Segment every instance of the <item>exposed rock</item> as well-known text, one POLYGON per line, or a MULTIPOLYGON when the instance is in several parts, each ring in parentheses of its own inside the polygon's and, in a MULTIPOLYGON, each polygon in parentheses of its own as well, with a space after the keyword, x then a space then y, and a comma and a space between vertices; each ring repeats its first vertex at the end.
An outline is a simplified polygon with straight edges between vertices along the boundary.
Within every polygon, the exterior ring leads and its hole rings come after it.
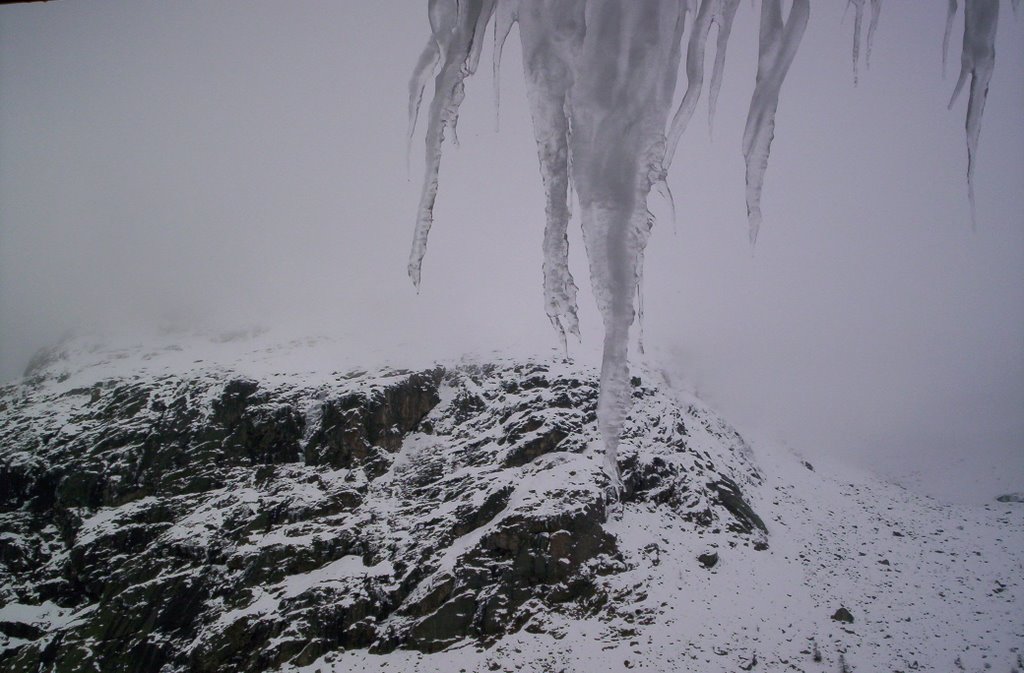
POLYGON ((704 568, 711 569, 718 563, 719 558, 717 552, 707 552, 709 553, 704 553, 698 556, 698 560, 704 568))
POLYGON ((844 607, 840 607, 831 617, 832 620, 847 623, 854 623, 854 617, 848 609, 844 607))

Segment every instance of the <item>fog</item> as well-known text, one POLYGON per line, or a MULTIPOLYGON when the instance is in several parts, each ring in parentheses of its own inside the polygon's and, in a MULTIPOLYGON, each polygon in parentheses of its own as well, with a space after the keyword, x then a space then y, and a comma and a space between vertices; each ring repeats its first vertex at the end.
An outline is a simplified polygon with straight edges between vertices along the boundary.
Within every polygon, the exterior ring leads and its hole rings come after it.
MULTIPOLYGON (((515 33, 503 59, 501 126, 496 132, 487 47, 480 73, 469 81, 459 125, 461 146, 447 148, 421 292, 416 293, 405 272, 419 192, 421 140, 406 163, 406 84, 429 30, 421 2, 44 2, 0 8, 0 380, 17 378, 34 351, 74 328, 130 329, 171 325, 218 329, 255 325, 312 333, 342 333, 357 343, 400 343, 445 357, 467 350, 555 348, 559 342, 544 313, 540 252, 545 210, 515 33)), ((678 213, 674 226, 664 203, 647 251, 645 272, 646 354, 632 356, 683 380, 744 430, 781 439, 812 460, 849 459, 951 499, 972 500, 1024 487, 1024 22, 1004 7, 976 174, 977 227, 972 229, 967 197, 963 99, 946 111, 959 65, 959 37, 952 42, 948 74, 940 72, 944 9, 939 3, 886 3, 868 68, 852 86, 852 22, 840 0, 815 3, 802 45, 783 88, 756 249, 748 244, 740 142, 756 66, 757 11, 743 2, 734 27, 713 138, 707 132, 705 98, 680 145, 669 178, 678 213)), ((580 288, 582 343, 569 346, 581 358, 601 348, 601 321, 589 292, 579 227, 571 230, 571 266, 580 288)))

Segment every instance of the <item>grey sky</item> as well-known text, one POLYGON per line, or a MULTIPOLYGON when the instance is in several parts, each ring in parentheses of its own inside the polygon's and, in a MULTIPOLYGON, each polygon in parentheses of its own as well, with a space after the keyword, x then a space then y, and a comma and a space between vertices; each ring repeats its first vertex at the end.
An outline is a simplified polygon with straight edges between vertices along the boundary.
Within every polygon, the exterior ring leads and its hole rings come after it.
MULTIPOLYGON (((445 356, 460 349, 557 344, 544 314, 541 281, 542 194, 520 72, 518 37, 510 38, 504 59, 501 131, 495 134, 489 48, 469 85, 460 123, 461 148, 448 147, 420 296, 404 275, 419 188, 421 142, 414 143, 410 181, 405 164, 406 82, 428 32, 424 7, 414 0, 362 2, 152 2, 44 3, 0 7, 0 379, 16 377, 33 351, 77 324, 125 325, 175 320, 220 326, 255 323, 351 332, 356 340, 403 333, 445 356)), ((813 2, 810 24, 782 93, 763 204, 765 219, 755 251, 746 243, 741 136, 756 63, 756 11, 744 2, 737 15, 712 143, 705 126, 705 99, 682 141, 669 179, 679 212, 675 232, 664 207, 646 254, 646 331, 650 360, 679 372, 740 425, 782 437, 809 456, 844 453, 903 474, 912 465, 954 467, 927 478, 934 490, 956 475, 990 489, 1024 483, 1024 23, 1004 7, 977 171, 978 229, 972 232, 965 194, 964 101, 945 111, 959 65, 959 36, 954 41, 947 78, 941 76, 942 3, 885 3, 869 70, 851 85, 852 16, 842 23, 843 0, 813 2)), ((589 293, 581 237, 573 231, 571 264, 581 289, 582 353, 600 346, 600 324, 589 293)))

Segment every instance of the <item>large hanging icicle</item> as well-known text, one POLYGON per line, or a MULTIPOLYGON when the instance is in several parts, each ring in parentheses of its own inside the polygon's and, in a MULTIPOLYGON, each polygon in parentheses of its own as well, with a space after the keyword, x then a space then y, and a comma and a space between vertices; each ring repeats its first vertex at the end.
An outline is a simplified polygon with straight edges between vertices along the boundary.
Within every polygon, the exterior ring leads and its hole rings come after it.
POLYGON ((965 0, 965 22, 960 74, 949 104, 951 109, 962 89, 969 75, 971 80, 965 127, 966 131, 968 155, 967 180, 969 200, 973 223, 975 219, 974 175, 982 117, 995 62, 995 40, 998 20, 999 0, 965 0))
POLYGON ((638 277, 640 256, 649 231, 647 197, 654 182, 661 179, 665 150, 664 131, 671 103, 679 57, 679 39, 682 20, 680 4, 674 0, 656 0, 624 3, 619 0, 588 0, 585 11, 586 30, 580 50, 576 79, 570 95, 572 173, 581 208, 581 217, 594 294, 603 319, 605 334, 598 413, 610 473, 617 476, 615 459, 619 433, 628 410, 631 392, 627 361, 629 329, 634 319, 633 299, 638 277))
POLYGON ((743 141, 743 152, 746 163, 746 199, 751 243, 755 243, 762 218, 760 204, 763 182, 774 134, 774 122, 779 100, 780 89, 798 48, 809 18, 809 0, 793 0, 787 21, 782 20, 781 0, 762 0, 761 13, 758 64, 755 86, 748 114, 743 141))

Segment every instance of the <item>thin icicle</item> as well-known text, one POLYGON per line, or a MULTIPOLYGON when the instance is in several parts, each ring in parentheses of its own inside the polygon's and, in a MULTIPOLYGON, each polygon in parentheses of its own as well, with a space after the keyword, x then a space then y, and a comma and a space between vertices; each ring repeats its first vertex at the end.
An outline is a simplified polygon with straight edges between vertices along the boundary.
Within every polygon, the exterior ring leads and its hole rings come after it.
POLYGON ((714 118, 719 94, 723 82, 725 59, 733 22, 740 0, 722 0, 719 6, 719 11, 712 20, 718 25, 716 52, 712 76, 709 89, 708 108, 708 115, 709 133, 713 133, 714 118))
POLYGON ((425 140, 426 152, 426 168, 408 267, 409 275, 417 289, 420 283, 422 262, 433 217, 433 209, 437 194, 442 145, 446 128, 454 131, 457 122, 459 108, 464 98, 464 80, 475 71, 479 58, 483 35, 494 9, 494 0, 433 0, 429 12, 432 32, 440 53, 441 67, 435 79, 435 91, 431 104, 425 140))
POLYGON ((407 170, 411 153, 411 149, 423 93, 427 82, 440 59, 440 51, 437 40, 431 38, 425 47, 418 60, 409 84, 408 125, 406 156, 407 170))
POLYGON ((847 8, 852 5, 855 11, 854 28, 852 55, 854 86, 857 86, 859 75, 858 71, 859 65, 859 57, 861 29, 863 20, 863 16, 864 0, 848 0, 847 8))
POLYGON ((644 262, 644 251, 651 232, 655 223, 655 219, 652 213, 648 212, 646 222, 636 233, 637 237, 637 245, 639 249, 637 256, 636 285, 637 318, 638 330, 638 353, 645 354, 643 284, 644 262))
POLYGON ((686 63, 687 88, 671 123, 667 138, 667 147, 665 163, 666 171, 671 163, 680 139, 695 111, 703 86, 706 43, 716 8, 721 0, 703 0, 691 29, 687 50, 686 63))
POLYGON ((510 32, 513 25, 517 20, 517 16, 519 4, 519 0, 498 0, 495 12, 493 61, 492 67, 494 90, 495 120, 495 129, 500 131, 500 70, 504 44, 510 32))
POLYGON ((969 200, 973 225, 976 221, 975 213, 974 174, 982 119, 989 86, 993 72, 995 57, 995 42, 998 20, 999 0, 965 0, 965 22, 960 74, 949 104, 950 109, 959 95, 969 74, 971 78, 969 98, 965 124, 968 154, 967 180, 969 200))
POLYGON ((945 77, 947 71, 947 67, 949 44, 954 20, 958 7, 958 0, 949 0, 946 19, 942 49, 942 69, 943 77, 945 77))
POLYGON ((867 34, 865 58, 865 66, 870 69, 870 59, 873 45, 874 35, 878 25, 881 9, 882 0, 870 0, 871 16, 867 34))
POLYGON ((763 182, 774 134, 774 122, 779 100, 780 89, 798 48, 809 18, 809 0, 793 0, 787 21, 782 21, 781 0, 763 0, 762 5, 760 28, 758 66, 755 86, 747 118, 743 142, 743 152, 746 164, 746 199, 751 243, 755 243, 762 218, 760 203, 763 182))

